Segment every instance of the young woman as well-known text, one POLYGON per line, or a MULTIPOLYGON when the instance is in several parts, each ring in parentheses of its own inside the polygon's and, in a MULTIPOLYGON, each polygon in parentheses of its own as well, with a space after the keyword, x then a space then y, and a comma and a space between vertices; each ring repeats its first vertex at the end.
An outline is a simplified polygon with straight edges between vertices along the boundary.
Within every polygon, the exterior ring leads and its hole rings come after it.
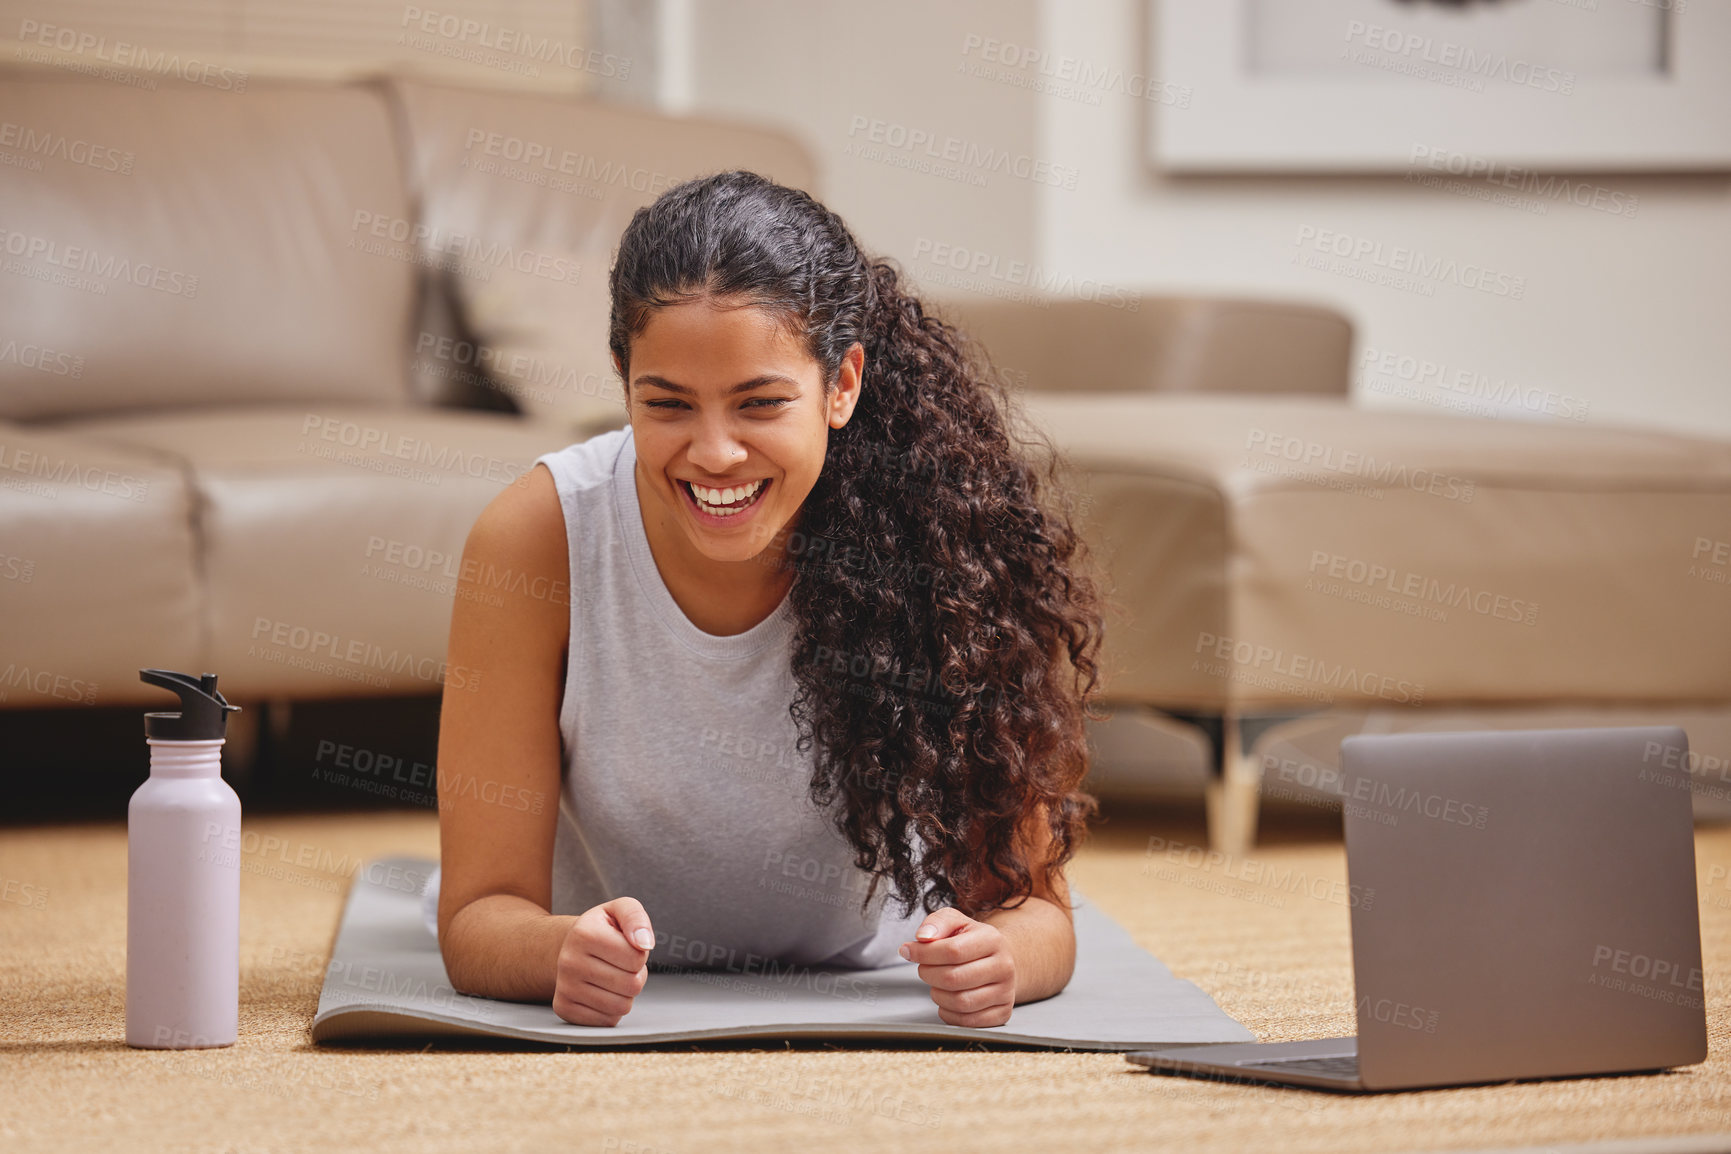
POLYGON ((866 258, 841 220, 807 195, 742 171, 682 183, 633 216, 612 269, 610 351, 625 383, 629 426, 548 454, 485 509, 468 537, 448 656, 471 676, 444 691, 439 763, 442 872, 428 896, 451 983, 466 994, 545 1002, 571 1023, 616 1026, 659 964, 764 972, 806 965, 866 967, 916 963, 945 1023, 1002 1025, 1016 1005, 1060 992, 1073 970, 1074 938, 1062 868, 1078 847, 1095 802, 1080 789, 1100 630, 1097 587, 1085 572, 1053 454, 1036 470, 1007 433, 1005 395, 955 329, 926 312, 887 264, 866 258))

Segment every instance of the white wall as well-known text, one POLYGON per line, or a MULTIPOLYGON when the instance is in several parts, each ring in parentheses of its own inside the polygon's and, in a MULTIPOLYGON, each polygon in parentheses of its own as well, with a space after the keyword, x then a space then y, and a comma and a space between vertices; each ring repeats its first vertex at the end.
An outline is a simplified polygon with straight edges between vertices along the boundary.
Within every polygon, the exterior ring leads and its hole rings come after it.
MULTIPOLYGON (((1721 437, 1731 436, 1731 177, 1603 175, 1590 180, 1639 201, 1633 218, 1558 202, 1543 215, 1418 186, 1400 178, 1164 178, 1144 158, 1148 115, 1184 116, 1185 109, 1109 94, 1096 106, 1046 96, 1038 104, 1041 146, 1083 170, 1076 192, 1043 194, 1039 227, 1041 259, 1058 268, 1162 292, 1250 292, 1331 302, 1355 319, 1360 346, 1419 358, 1516 387, 1537 405, 1544 391, 1584 402, 1588 421, 1644 424, 1721 437), (1295 264, 1296 240, 1305 229, 1334 231, 1486 266, 1525 280, 1519 302, 1444 283, 1429 297, 1295 264)), ((1145 0, 1040 0, 1040 48, 1135 74, 1146 70, 1145 0)), ((1374 374, 1355 383, 1361 403, 1437 413, 1442 402, 1467 400, 1463 392, 1427 388, 1428 401, 1402 400, 1367 386, 1392 379, 1374 374)))
POLYGON ((391 69, 400 74, 469 85, 618 99, 630 88, 631 56, 590 59, 592 0, 461 0, 409 3, 398 0, 95 0, 0 0, 0 26, 7 44, 5 61, 55 69, 119 68, 164 78, 175 76, 220 90, 243 89, 251 78, 283 77, 343 80, 391 69), (555 64, 554 51, 578 66, 555 64), (532 40, 501 39, 512 34, 526 34, 532 40))
POLYGON ((1165 178, 1147 161, 1147 118, 1187 111, 1131 95, 1146 89, 1146 0, 897 0, 865 6, 834 0, 729 0, 690 5, 695 14, 692 110, 778 123, 803 138, 818 157, 827 199, 870 247, 902 260, 925 290, 937 296, 1016 296, 1038 277, 1086 293, 1225 293, 1320 301, 1344 310, 1357 325, 1359 346, 1437 365, 1419 400, 1393 395, 1398 376, 1362 375, 1354 387, 1361 404, 1436 413, 1468 403, 1490 412, 1486 391, 1600 422, 1640 424, 1731 437, 1731 176, 1612 176, 1590 178, 1624 203, 1639 198, 1632 218, 1555 201, 1544 215, 1427 188, 1393 177, 1165 178), (1294 263, 1305 230, 1336 232, 1497 270, 1524 292, 1518 302, 1444 282, 1427 297, 1294 263), (998 150, 1075 178, 1069 187, 993 172, 984 187, 860 158, 856 115, 998 150), (1029 87, 1039 69, 1001 65, 1026 50, 1071 56, 1126 79, 1117 89, 1053 93, 1029 87))
POLYGON ((871 4, 824 0, 708 0, 689 5, 695 22, 689 41, 695 45, 690 111, 775 124, 797 135, 817 158, 824 199, 872 252, 897 258, 924 291, 963 296, 970 281, 933 259, 940 246, 968 246, 998 259, 1000 267, 1037 258, 1039 193, 1033 166, 1043 160, 1035 93, 967 74, 967 44, 989 38, 1032 42, 1037 34, 1036 0, 871 0, 871 4))

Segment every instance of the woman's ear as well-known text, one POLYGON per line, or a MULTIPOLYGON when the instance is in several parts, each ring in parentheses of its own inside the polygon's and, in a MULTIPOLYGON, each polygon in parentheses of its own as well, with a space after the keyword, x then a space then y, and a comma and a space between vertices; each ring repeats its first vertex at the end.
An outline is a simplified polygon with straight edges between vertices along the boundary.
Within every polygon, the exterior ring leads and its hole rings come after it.
POLYGON ((833 428, 841 428, 847 423, 858 401, 863 382, 864 350, 862 345, 856 341, 845 354, 838 369, 836 386, 828 398, 827 423, 833 428))

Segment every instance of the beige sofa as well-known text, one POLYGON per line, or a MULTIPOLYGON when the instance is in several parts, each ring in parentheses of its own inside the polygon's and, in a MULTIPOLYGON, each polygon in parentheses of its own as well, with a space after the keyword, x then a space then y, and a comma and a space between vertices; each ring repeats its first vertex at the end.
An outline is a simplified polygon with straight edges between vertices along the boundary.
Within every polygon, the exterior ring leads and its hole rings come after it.
POLYGON ((1026 412, 1064 448, 1120 612, 1109 622, 1105 655, 1115 726, 1096 730, 1102 791, 1135 793, 1134 765, 1164 744, 1180 763, 1170 719, 1200 731, 1214 843, 1242 850, 1252 842, 1261 786, 1282 800, 1339 810, 1338 738, 1354 731, 1677 722, 1691 735, 1698 812, 1731 813, 1731 442, 1564 420, 1534 421, 1368 410, 1347 401, 1351 343, 1342 320, 1324 312, 1266 304, 1154 301, 1139 316, 1087 306, 971 305, 965 319, 1018 382, 1026 372, 1026 412))
POLYGON ((0 117, 16 127, 0 180, 0 620, 0 708, 163 705, 137 671, 149 666, 216 672, 234 702, 435 694, 465 673, 443 664, 464 535, 485 504, 538 456, 624 420, 605 354, 609 252, 632 212, 679 179, 728 167, 751 167, 792 185, 813 186, 812 164, 799 146, 774 132, 548 98, 396 82, 250 85, 243 94, 165 85, 153 92, 59 73, 0 73, 0 117))
MULTIPOLYGON (((443 665, 462 540, 482 506, 538 455, 620 422, 619 394, 605 359, 606 265, 629 213, 679 178, 738 165, 813 189, 812 162, 794 142, 770 132, 543 98, 403 82, 250 85, 244 94, 168 86, 149 92, 64 74, 0 73, 0 116, 12 127, 0 181, 0 708, 162 705, 136 674, 145 665, 214 672, 237 703, 431 695, 469 675, 443 665)), ((1523 708, 1644 717, 1731 704, 1730 445, 1659 433, 1365 411, 1347 403, 1351 326, 1329 311, 1266 303, 1143 298, 1127 302, 949 306, 985 344, 1066 454, 1115 601, 1106 639, 1107 697, 1131 727, 1099 731, 1103 755, 1158 744, 1171 720, 1204 737, 1214 839, 1224 847, 1249 845, 1264 772, 1293 760, 1319 780, 1342 727, 1514 722, 1523 708)))

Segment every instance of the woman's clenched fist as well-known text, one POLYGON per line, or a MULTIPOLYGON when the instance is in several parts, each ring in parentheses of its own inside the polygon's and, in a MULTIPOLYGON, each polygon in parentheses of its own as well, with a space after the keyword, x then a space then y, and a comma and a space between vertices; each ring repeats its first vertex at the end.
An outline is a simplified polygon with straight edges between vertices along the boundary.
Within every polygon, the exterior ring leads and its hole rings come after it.
POLYGON ((621 897, 596 906, 579 916, 568 931, 560 950, 552 1007, 561 1019, 579 1025, 613 1027, 631 1010, 635 998, 643 989, 648 976, 647 961, 656 939, 643 904, 631 897, 621 897))

